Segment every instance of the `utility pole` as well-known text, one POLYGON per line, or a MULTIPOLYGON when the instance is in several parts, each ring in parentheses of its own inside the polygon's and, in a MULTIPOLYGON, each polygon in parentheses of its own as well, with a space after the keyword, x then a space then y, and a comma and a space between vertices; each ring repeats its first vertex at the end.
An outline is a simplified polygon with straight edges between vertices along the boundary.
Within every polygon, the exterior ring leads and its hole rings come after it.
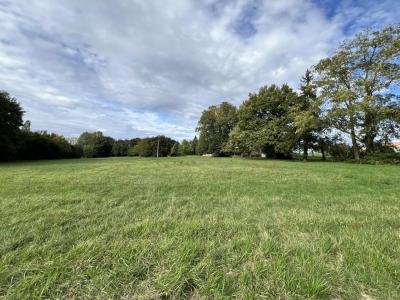
POLYGON ((159 137, 158 135, 157 146, 157 160, 159 157, 159 144, 160 140, 159 142, 159 137))

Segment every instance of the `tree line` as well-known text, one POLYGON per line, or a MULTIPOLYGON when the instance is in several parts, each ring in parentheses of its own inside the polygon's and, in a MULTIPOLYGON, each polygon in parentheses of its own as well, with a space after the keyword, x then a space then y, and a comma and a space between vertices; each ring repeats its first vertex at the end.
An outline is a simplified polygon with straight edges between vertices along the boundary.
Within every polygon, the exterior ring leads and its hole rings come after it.
POLYGON ((24 112, 17 100, 4 91, 0 91, 0 161, 21 160, 57 159, 66 158, 77 158, 84 157, 89 158, 119 156, 132 156, 153 157, 158 156, 163 157, 167 156, 192 155, 196 153, 197 137, 190 141, 184 139, 181 144, 177 141, 171 138, 164 136, 128 139, 113 139, 112 137, 106 136, 101 132, 84 132, 77 139, 67 138, 53 133, 49 133, 45 131, 31 131, 31 126, 30 121, 23 122, 23 116, 24 112))
POLYGON ((81 134, 77 140, 73 142, 75 147, 78 147, 81 151, 80 156, 88 158, 101 157, 120 156, 163 157, 169 156, 192 155, 197 154, 196 148, 197 142, 197 136, 192 140, 184 140, 180 143, 172 138, 163 135, 152 137, 128 139, 113 139, 112 137, 104 136, 102 132, 98 131, 99 132, 85 132, 81 134))
POLYGON ((85 157, 86 158, 95 158, 115 156, 131 156, 154 157, 158 155, 159 157, 185 155, 192 155, 196 153, 195 150, 197 142, 197 137, 190 141, 184 139, 181 144, 177 141, 171 138, 164 136, 128 139, 113 139, 112 137, 106 136, 101 132, 84 132, 76 139, 68 138, 52 133, 51 134, 44 131, 31 131, 29 121, 23 122, 22 118, 24 113, 19 103, 6 92, 0 91, 0 161, 75 158, 85 157))
POLYGON ((400 25, 395 25, 376 31, 369 29, 363 31, 350 40, 343 42, 331 57, 325 58, 305 72, 298 91, 286 84, 279 86, 274 84, 260 88, 257 93, 250 93, 248 98, 238 108, 227 102, 211 106, 203 112, 198 123, 199 141, 199 152, 217 155, 263 155, 274 158, 291 158, 295 152, 302 152, 303 158, 307 159, 310 150, 320 151, 324 159, 327 153, 332 157, 344 159, 357 159, 381 155, 397 157, 392 146, 392 140, 400 137, 400 101, 399 92, 400 70, 400 25))

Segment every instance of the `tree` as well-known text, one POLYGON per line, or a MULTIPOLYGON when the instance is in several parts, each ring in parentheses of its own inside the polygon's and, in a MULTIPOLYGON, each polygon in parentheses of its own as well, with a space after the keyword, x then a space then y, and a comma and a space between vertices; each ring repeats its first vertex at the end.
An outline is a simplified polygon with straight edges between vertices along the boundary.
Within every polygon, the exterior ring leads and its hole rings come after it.
POLYGON ((171 154, 171 150, 175 143, 177 143, 176 141, 168 137, 162 136, 157 136, 159 137, 144 138, 140 140, 137 144, 130 148, 128 152, 130 156, 155 157, 157 156, 157 145, 159 141, 159 157, 163 157, 167 156, 171 154))
POLYGON ((229 138, 229 133, 234 127, 237 121, 237 108, 228 102, 223 102, 219 105, 213 105, 203 112, 199 121, 197 130, 200 134, 200 136, 197 147, 200 154, 206 153, 221 154, 229 138))
POLYGON ((156 150, 154 150, 154 146, 151 142, 150 138, 143 138, 145 139, 141 139, 137 144, 130 148, 129 153, 130 156, 139 156, 146 157, 155 156, 154 154, 156 150))
POLYGON ((254 152, 258 153, 262 152, 271 157, 282 158, 289 157, 296 143, 296 137, 293 116, 291 110, 297 101, 298 95, 287 85, 285 84, 280 87, 274 85, 262 87, 258 93, 250 94, 248 99, 241 105, 238 111, 238 122, 230 136, 230 140, 228 144, 229 149, 236 153, 246 153, 250 154, 254 152))
POLYGON ((77 143, 82 149, 84 157, 92 158, 90 157, 106 157, 111 156, 111 152, 114 141, 111 137, 104 136, 102 132, 98 131, 100 132, 95 132, 91 133, 87 132, 82 133, 78 139, 77 143))
POLYGON ((115 140, 112 146, 112 150, 111 151, 112 156, 127 156, 128 154, 128 150, 136 144, 137 144, 140 139, 136 138, 137 139, 125 140, 115 140))
POLYGON ((394 86, 399 83, 400 77, 400 25, 386 27, 380 31, 364 30, 353 39, 342 44, 332 57, 321 60, 315 68, 319 76, 318 84, 321 88, 322 96, 329 107, 328 114, 332 124, 335 128, 350 136, 354 158, 360 159, 360 145, 365 145, 367 153, 373 152, 376 144, 400 135, 400 105, 399 98, 394 93, 394 86))
POLYGON ((22 118, 24 113, 20 105, 16 99, 12 97, 5 91, 0 91, 0 156, 0 160, 8 160, 16 158, 18 149, 19 136, 20 132, 20 128, 23 124, 22 118))
POLYGON ((197 149, 198 141, 196 136, 192 139, 194 140, 188 140, 184 139, 179 146, 180 150, 180 153, 183 155, 194 155, 197 153, 197 149))
POLYGON ((176 141, 171 149, 170 156, 179 156, 181 154, 180 150, 180 146, 178 142, 177 143, 176 141))
POLYGON ((185 139, 181 141, 180 150, 182 154, 183 155, 192 155, 194 154, 193 147, 192 143, 189 141, 185 139))
POLYGON ((159 140, 159 156, 161 157, 165 157, 169 155, 170 155, 172 147, 177 141, 174 140, 168 137, 162 135, 160 136, 151 138, 152 143, 154 151, 153 153, 153 157, 157 155, 156 151, 157 149, 157 144, 159 140))
POLYGON ((303 153, 303 159, 307 161, 308 155, 308 150, 315 147, 318 143, 319 135, 323 128, 323 121, 321 118, 321 101, 317 96, 316 86, 313 80, 313 75, 310 70, 307 70, 302 80, 302 84, 300 88, 301 92, 299 97, 297 97, 297 101, 292 105, 292 111, 294 122, 296 129, 296 134, 298 137, 300 146, 302 147, 303 153))
MULTIPOLYGON (((239 154, 243 156, 244 155, 249 155, 253 152, 261 153, 261 146, 257 146, 258 144, 257 137, 257 133, 253 132, 250 130, 246 130, 243 125, 238 124, 234 127, 229 136, 229 139, 225 146, 225 151, 228 152, 233 153, 237 155, 239 154)), ((240 107, 239 110, 240 113, 240 107)), ((240 116, 239 119, 240 121, 240 116)))
POLYGON ((115 140, 112 146, 111 152, 112 156, 126 156, 127 154, 127 152, 130 146, 125 140, 115 140))
POLYGON ((56 134, 50 134, 45 131, 37 132, 31 132, 26 130, 21 132, 20 142, 18 154, 18 159, 26 159, 30 160, 49 159, 76 158, 78 158, 82 156, 81 148, 78 146, 71 145, 64 137, 56 134))
POLYGON ((198 140, 196 135, 190 143, 192 148, 192 154, 194 155, 198 154, 198 140))

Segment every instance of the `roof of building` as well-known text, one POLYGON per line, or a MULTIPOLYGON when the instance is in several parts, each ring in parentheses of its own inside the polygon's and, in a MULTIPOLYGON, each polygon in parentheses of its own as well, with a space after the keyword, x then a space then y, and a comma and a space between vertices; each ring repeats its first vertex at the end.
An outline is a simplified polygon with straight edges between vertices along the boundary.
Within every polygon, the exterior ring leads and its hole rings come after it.
POLYGON ((396 141, 394 141, 393 144, 395 147, 400 149, 400 140, 396 141))

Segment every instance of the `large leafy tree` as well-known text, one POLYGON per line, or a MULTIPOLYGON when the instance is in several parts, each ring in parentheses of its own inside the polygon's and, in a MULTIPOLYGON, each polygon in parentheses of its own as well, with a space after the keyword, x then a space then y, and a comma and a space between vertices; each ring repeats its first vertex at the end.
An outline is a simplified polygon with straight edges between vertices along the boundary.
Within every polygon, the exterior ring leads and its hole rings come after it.
POLYGON ((400 25, 387 27, 380 31, 364 30, 353 39, 342 44, 332 57, 321 60, 315 68, 319 75, 318 83, 321 88, 321 96, 326 100, 330 119, 333 126, 340 131, 349 135, 351 139, 354 158, 359 159, 360 155, 360 144, 365 146, 367 152, 373 152, 377 144, 400 135, 399 125, 400 119, 400 104, 399 99, 395 94, 395 86, 399 83, 400 77, 400 25))
POLYGON ((0 91, 0 160, 5 160, 14 159, 17 155, 17 151, 19 138, 20 128, 23 124, 23 111, 20 105, 16 99, 12 97, 5 91, 0 91))
POLYGON ((203 112, 199 121, 197 131, 199 131, 200 135, 197 147, 199 153, 201 154, 206 153, 219 154, 223 151, 224 147, 228 140, 229 134, 236 124, 237 118, 237 108, 228 102, 223 102, 220 104, 211 106, 203 112))
POLYGON ((228 146, 233 152, 247 153, 256 152, 263 152, 271 157, 289 157, 296 143, 296 135, 293 116, 291 112, 299 96, 287 85, 285 84, 280 87, 274 85, 262 87, 258 93, 250 94, 248 99, 241 105, 238 111, 238 122, 231 134, 228 146))

